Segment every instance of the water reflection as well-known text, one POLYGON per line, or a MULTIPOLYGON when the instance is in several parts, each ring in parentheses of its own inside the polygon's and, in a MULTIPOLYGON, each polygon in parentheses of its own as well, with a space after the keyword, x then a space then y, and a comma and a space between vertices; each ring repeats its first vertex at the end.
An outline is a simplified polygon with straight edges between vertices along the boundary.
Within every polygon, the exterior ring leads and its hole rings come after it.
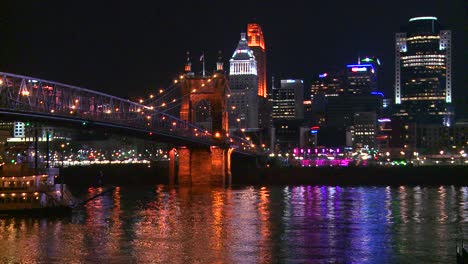
MULTIPOLYGON (((52 262, 203 263, 269 263, 286 262, 305 263, 449 263, 454 261, 454 246, 468 231, 468 187, 439 186, 434 188, 422 187, 350 187, 320 186, 220 188, 168 188, 163 185, 152 188, 116 188, 112 194, 100 196, 68 217, 42 218, 0 216, 0 262, 52 262)), ((102 190, 90 188, 84 195, 91 196, 102 190)))

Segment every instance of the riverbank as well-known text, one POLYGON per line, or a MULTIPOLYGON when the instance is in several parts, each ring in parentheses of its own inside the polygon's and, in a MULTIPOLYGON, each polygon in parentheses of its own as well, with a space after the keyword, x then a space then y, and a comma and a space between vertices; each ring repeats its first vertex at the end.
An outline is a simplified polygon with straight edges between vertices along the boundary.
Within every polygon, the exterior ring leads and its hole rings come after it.
MULTIPOLYGON (((445 185, 468 186, 468 166, 425 166, 423 167, 333 167, 267 168, 239 167, 232 170, 232 185, 238 185, 355 185, 382 186, 417 185, 445 185)), ((130 185, 169 184, 167 163, 163 163, 153 163, 149 166, 144 164, 129 164, 116 166, 106 165, 100 165, 64 168, 60 172, 59 183, 63 177, 66 184, 72 186, 82 186, 99 185, 99 179, 102 184, 111 184, 119 186, 130 185)))
POLYGON ((318 168, 314 167, 308 168, 265 168, 257 169, 255 174, 240 174, 233 178, 233 183, 237 184, 270 185, 365 185, 388 186, 413 185, 445 185, 468 186, 468 166, 425 166, 423 167, 324 167, 318 168))
POLYGON ((168 162, 154 162, 150 164, 121 164, 115 165, 107 164, 103 164, 87 166, 72 166, 60 169, 60 176, 58 177, 57 182, 65 182, 67 185, 76 187, 85 186, 99 186, 109 184, 118 186, 131 185, 143 185, 164 184, 168 183, 168 162))

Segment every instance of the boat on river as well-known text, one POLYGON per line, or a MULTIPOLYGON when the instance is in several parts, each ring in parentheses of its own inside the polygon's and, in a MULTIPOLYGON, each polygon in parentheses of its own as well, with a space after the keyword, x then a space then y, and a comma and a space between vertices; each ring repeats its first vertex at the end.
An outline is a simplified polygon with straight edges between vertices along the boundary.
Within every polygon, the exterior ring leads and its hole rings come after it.
POLYGON ((71 209, 75 202, 72 195, 64 184, 55 184, 56 173, 51 170, 47 174, 43 174, 27 176, 2 176, 0 179, 0 214, 4 213, 25 212, 23 213, 34 212, 63 212, 71 209))

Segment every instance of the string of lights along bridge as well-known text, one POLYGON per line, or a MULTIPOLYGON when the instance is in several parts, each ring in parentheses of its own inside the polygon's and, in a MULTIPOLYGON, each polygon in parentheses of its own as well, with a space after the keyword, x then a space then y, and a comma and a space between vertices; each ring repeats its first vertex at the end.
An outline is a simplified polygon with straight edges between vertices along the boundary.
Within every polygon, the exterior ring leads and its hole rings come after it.
MULTIPOLYGON (((202 83, 200 89, 193 88, 190 93, 182 95, 181 92, 181 81, 184 77, 184 75, 180 75, 178 79, 174 79, 173 83, 169 86, 165 88, 158 88, 155 93, 149 94, 147 97, 138 99, 137 102, 145 106, 145 108, 164 114, 175 116, 179 116, 180 109, 184 98, 197 94, 207 84, 211 82, 215 78, 217 78, 217 74, 204 77, 205 83, 202 83)), ((198 127, 193 135, 197 136, 202 133, 206 133, 216 138, 221 136, 212 133, 211 124, 212 120, 211 111, 211 103, 207 100, 203 100, 194 106, 195 121, 193 124, 198 127)), ((242 137, 226 133, 226 137, 228 137, 230 142, 240 142, 246 149, 251 148, 256 148, 255 144, 251 143, 250 137, 245 135, 242 137)), ((237 117, 232 117, 235 119, 239 119, 238 115, 237 117)), ((230 97, 229 93, 226 97, 230 97)))
MULTIPOLYGON (((181 100, 189 95, 180 96, 180 80, 185 77, 181 75, 179 80, 174 80, 173 84, 167 88, 158 90, 157 96, 152 95, 146 100, 142 99, 136 102, 95 91, 88 89, 32 77, 0 72, 0 97, 4 99, 0 103, 0 110, 1 114, 28 120, 34 120, 38 119, 80 123, 84 126, 90 124, 115 127, 144 132, 151 136, 156 136, 155 141, 159 138, 178 138, 179 140, 210 145, 215 144, 229 144, 240 151, 256 151, 254 147, 247 139, 227 134, 212 133, 209 128, 200 126, 177 117, 180 110, 181 100)), ((212 76, 202 78, 207 85, 216 78, 216 73, 212 76)), ((195 89, 190 93, 197 93, 195 89)), ((201 88, 206 84, 201 83, 201 88)))

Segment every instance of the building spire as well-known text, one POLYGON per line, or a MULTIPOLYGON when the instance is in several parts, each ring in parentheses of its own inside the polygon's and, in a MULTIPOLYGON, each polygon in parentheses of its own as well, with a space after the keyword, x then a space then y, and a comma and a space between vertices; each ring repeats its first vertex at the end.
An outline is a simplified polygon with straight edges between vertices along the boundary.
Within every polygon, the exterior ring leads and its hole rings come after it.
POLYGON ((186 61, 184 69, 185 73, 189 73, 191 72, 191 68, 190 53, 188 50, 186 53, 186 61))
POLYGON ((200 61, 202 61, 202 76, 205 77, 205 61, 204 52, 203 52, 200 58, 200 61))
POLYGON ((216 64, 216 71, 223 71, 223 67, 222 54, 220 49, 218 52, 218 60, 216 64))

